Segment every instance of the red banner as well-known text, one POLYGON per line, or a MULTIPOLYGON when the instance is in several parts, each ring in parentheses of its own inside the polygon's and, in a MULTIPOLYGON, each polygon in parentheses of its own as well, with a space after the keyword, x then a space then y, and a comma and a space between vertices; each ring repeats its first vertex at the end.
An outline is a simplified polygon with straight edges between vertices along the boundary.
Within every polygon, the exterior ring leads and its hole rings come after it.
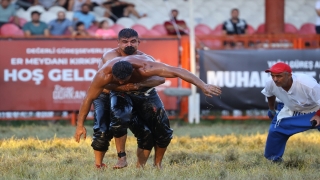
MULTIPOLYGON (((88 87, 97 69, 97 65, 103 53, 109 49, 117 47, 117 42, 113 40, 25 40, 18 40, 14 41, 0 41, 0 52, 1 56, 0 67, 0 97, 1 101, 0 106, 0 111, 49 111, 78 110, 88 87)), ((145 53, 151 55, 158 61, 174 66, 178 66, 178 41, 174 39, 166 40, 142 40, 139 49, 145 53)), ((166 87, 177 87, 178 79, 167 79, 164 85, 157 87, 158 91, 166 109, 176 109, 176 99, 163 95, 161 91, 166 87)))

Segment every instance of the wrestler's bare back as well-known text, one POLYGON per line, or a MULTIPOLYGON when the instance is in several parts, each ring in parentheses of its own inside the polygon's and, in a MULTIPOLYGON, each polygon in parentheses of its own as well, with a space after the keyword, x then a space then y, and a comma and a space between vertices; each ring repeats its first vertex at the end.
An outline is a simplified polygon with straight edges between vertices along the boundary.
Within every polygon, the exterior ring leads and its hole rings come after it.
POLYGON ((145 69, 147 65, 150 62, 154 62, 154 60, 150 57, 149 56, 144 54, 145 55, 133 55, 122 57, 116 57, 110 60, 106 61, 106 63, 101 67, 97 73, 98 73, 102 76, 104 76, 109 79, 109 83, 116 84, 120 85, 119 84, 119 82, 113 78, 112 73, 112 68, 115 63, 121 60, 122 61, 127 61, 131 63, 134 69, 134 70, 131 77, 130 78, 126 83, 136 83, 141 82, 147 79, 150 76, 143 76, 141 72, 141 71, 145 71, 145 69))

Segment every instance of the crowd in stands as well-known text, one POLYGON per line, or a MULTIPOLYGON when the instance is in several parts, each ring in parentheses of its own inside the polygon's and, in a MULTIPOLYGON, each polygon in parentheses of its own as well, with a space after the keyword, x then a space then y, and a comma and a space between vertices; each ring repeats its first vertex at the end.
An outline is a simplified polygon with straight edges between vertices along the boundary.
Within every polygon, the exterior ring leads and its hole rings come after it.
MULTIPOLYGON (((118 0, 1 0, 0 11, 0 27, 9 24, 13 24, 19 28, 22 33, 3 33, 2 28, 0 32, 3 36, 7 34, 13 35, 38 36, 56 36, 71 35, 75 37, 80 36, 95 36, 105 38, 111 38, 116 37, 117 32, 125 26, 118 24, 121 18, 124 22, 125 18, 129 18, 134 17, 141 20, 149 15, 140 13, 136 9, 135 4, 118 0), (55 11, 56 18, 46 22, 41 20, 41 16, 44 16, 46 11, 49 11, 54 8, 59 9, 55 11), (27 11, 33 8, 35 9, 29 13, 31 20, 27 21, 28 18, 18 17, 16 12, 20 9, 27 11), (97 16, 91 11, 95 10, 101 10, 102 18, 97 16), (67 12, 72 12, 72 18, 67 17, 67 12), (44 10, 35 7, 41 6, 44 10)), ((214 29, 211 29, 202 24, 197 25, 196 30, 196 35, 214 35, 223 34, 227 35, 260 33, 258 32, 263 30, 263 24, 255 31, 245 20, 239 18, 239 10, 235 8, 231 10, 231 18, 222 23, 214 29)), ((152 27, 152 29, 128 23, 124 23, 130 27, 136 27, 139 34, 162 35, 189 35, 189 30, 187 23, 183 20, 178 18, 179 12, 177 9, 172 9, 167 21, 160 25, 152 27)), ((313 25, 314 33, 320 34, 320 0, 318 0, 315 7, 318 20, 313 25)), ((235 46, 234 44, 226 41, 225 45, 235 46)))
POLYGON ((116 37, 116 33, 112 28, 111 30, 107 19, 115 21, 122 17, 127 17, 132 14, 138 18, 144 17, 147 15, 140 15, 135 9, 133 4, 117 0, 110 0, 106 1, 102 0, 1 0, 0 13, 0 27, 6 24, 14 24, 23 30, 24 35, 28 37, 33 36, 60 36, 64 35, 81 36, 85 36, 94 35, 98 37, 108 38, 116 37), (42 12, 36 9, 30 13, 31 17, 31 21, 27 22, 20 17, 20 19, 16 14, 17 9, 21 8, 27 10, 36 6, 42 6, 47 11, 56 6, 64 8, 57 12, 57 18, 47 23, 40 20, 42 12), (96 7, 104 8, 105 13, 104 14, 105 19, 99 22, 97 22, 95 15, 89 12, 96 7), (67 10, 73 12, 72 20, 66 18, 66 14, 67 10), (22 20, 25 23, 21 23, 22 20))

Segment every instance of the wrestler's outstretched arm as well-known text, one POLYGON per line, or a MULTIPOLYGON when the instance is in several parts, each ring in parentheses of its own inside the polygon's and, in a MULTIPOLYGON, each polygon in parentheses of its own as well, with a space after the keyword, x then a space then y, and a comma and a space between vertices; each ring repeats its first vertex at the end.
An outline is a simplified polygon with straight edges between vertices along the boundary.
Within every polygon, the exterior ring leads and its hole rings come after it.
POLYGON ((84 140, 86 137, 86 130, 84 126, 84 122, 90 110, 93 100, 96 99, 103 90, 105 85, 111 82, 112 78, 112 75, 106 75, 102 72, 98 72, 93 79, 89 87, 80 107, 79 113, 77 121, 77 126, 76 131, 74 136, 76 141, 79 142, 82 134, 84 135, 84 140))
POLYGON ((221 94, 221 90, 219 87, 209 84, 204 83, 203 81, 189 71, 185 69, 176 67, 170 66, 166 64, 157 62, 144 61, 142 64, 144 66, 139 69, 140 73, 144 76, 159 76, 167 78, 174 78, 178 77, 188 82, 193 84, 202 90, 205 95, 208 96, 212 97, 212 95, 217 95, 217 96, 221 94))

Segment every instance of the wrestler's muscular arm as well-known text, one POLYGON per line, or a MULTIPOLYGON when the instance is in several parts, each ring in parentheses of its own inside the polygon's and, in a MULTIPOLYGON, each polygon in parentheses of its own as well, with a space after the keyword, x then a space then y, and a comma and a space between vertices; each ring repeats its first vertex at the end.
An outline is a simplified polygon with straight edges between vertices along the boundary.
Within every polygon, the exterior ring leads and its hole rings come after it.
POLYGON ((102 71, 98 71, 89 87, 80 107, 79 113, 77 121, 77 126, 76 130, 75 135, 74 135, 77 142, 80 142, 80 138, 83 133, 84 136, 84 140, 86 137, 86 130, 84 127, 84 122, 90 110, 93 100, 96 99, 103 90, 105 85, 111 82, 112 80, 112 76, 111 74, 107 75, 102 71))
POLYGON ((186 81, 195 85, 202 90, 205 95, 208 96, 212 97, 212 95, 220 95, 221 91, 219 87, 212 85, 204 83, 203 81, 193 74, 187 70, 185 69, 171 66, 161 63, 148 61, 144 61, 140 64, 142 65, 139 70, 142 75, 145 76, 154 76, 156 75, 167 78, 174 78, 178 77, 186 81))

